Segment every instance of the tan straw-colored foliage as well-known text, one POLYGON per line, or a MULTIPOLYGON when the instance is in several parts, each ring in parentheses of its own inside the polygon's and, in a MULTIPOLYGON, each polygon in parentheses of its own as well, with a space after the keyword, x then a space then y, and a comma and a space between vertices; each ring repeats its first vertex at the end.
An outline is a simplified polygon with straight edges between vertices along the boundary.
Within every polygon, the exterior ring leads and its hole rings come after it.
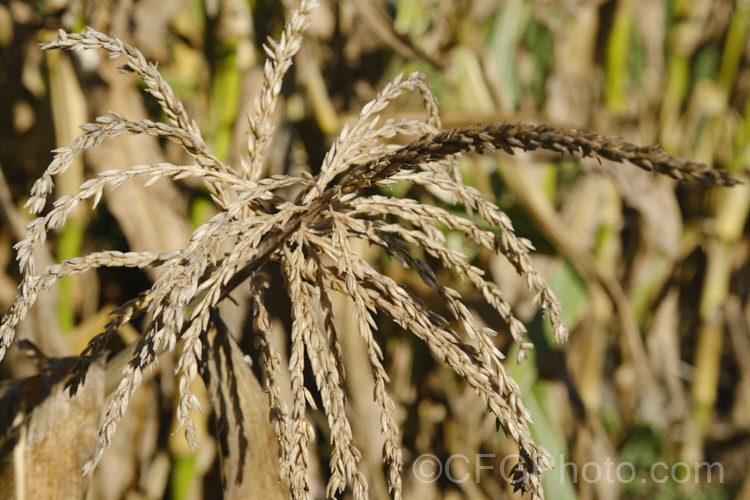
POLYGON ((80 357, 69 385, 74 394, 93 359, 105 351, 117 328, 141 316, 147 320, 106 410, 94 455, 83 472, 95 469, 144 377, 163 353, 181 349, 175 369, 180 382, 177 421, 191 447, 199 443, 191 414, 202 409, 191 388, 203 361, 205 334, 215 324, 217 307, 238 287, 250 286, 255 340, 279 450, 281 480, 288 482, 292 498, 312 498, 310 444, 317 439, 310 413, 320 401, 330 432, 331 450, 326 495, 332 497, 349 488, 355 499, 368 497, 368 485, 361 468, 362 453, 355 444, 344 382, 347 358, 340 345, 341 336, 358 336, 364 345, 374 382, 372 395, 379 409, 387 487, 394 498, 401 498, 403 462, 397 406, 390 393, 377 316, 385 317, 426 344, 434 357, 447 365, 471 387, 516 447, 519 460, 513 471, 514 487, 543 499, 542 474, 552 467, 547 452, 535 442, 529 430, 530 414, 523 405, 519 386, 506 371, 505 356, 496 345, 497 331, 477 320, 457 289, 439 279, 435 267, 440 265, 471 284, 502 319, 519 348, 517 360, 522 361, 533 346, 500 289, 487 274, 447 242, 443 228, 462 234, 467 243, 503 256, 525 280, 539 307, 546 311, 557 342, 565 342, 569 333, 561 319, 561 304, 530 257, 532 242, 516 235, 510 217, 464 181, 455 161, 457 155, 544 150, 554 153, 624 162, 677 179, 691 178, 703 184, 730 186, 738 182, 725 171, 675 157, 658 147, 638 147, 618 138, 525 122, 501 122, 442 130, 436 99, 419 72, 393 79, 362 109, 353 125, 343 127, 319 167, 294 175, 263 176, 274 132, 272 117, 286 75, 318 2, 302 0, 287 22, 279 40, 267 44, 262 87, 249 118, 247 160, 241 165, 225 165, 207 146, 198 127, 157 69, 134 46, 89 28, 79 34, 60 31, 58 39, 44 45, 43 50, 103 50, 122 61, 121 73, 137 73, 166 116, 167 123, 130 119, 114 111, 82 126, 83 133, 69 146, 56 150, 53 162, 34 185, 27 206, 37 217, 26 226, 26 237, 15 246, 23 279, 15 302, 3 317, 0 329, 0 360, 13 342, 15 329, 43 291, 51 288, 61 278, 102 267, 154 268, 157 276, 151 288, 115 310, 105 331, 92 339, 80 357), (198 179, 209 192, 219 212, 195 230, 180 248, 166 252, 100 250, 37 270, 35 254, 49 233, 65 225, 70 213, 89 199, 95 207, 103 195, 136 178, 198 179), (194 164, 153 163, 106 171, 82 183, 74 194, 60 197, 47 209, 55 178, 63 174, 79 154, 123 134, 152 136, 178 144, 192 157, 194 164), (282 377, 281 349, 274 344, 264 270, 278 265, 291 306, 288 373, 282 377), (424 303, 403 284, 380 271, 362 251, 363 241, 415 273, 440 301, 437 305, 424 303), (401 182, 444 192, 465 215, 387 192, 401 182), (418 92, 424 103, 424 118, 381 118, 381 114, 399 95, 418 92), (352 331, 337 330, 331 296, 345 295, 352 312, 352 331), (282 395, 284 380, 291 380, 291 406, 282 395), (306 372, 312 374, 315 389, 304 381, 306 372))

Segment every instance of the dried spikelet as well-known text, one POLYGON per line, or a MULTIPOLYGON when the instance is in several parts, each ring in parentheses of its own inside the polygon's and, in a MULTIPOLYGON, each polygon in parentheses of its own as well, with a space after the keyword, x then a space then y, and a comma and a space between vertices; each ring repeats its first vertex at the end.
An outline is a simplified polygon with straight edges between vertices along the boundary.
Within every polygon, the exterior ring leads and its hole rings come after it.
POLYGON ((539 305, 547 310, 558 341, 564 341, 568 333, 560 319, 560 303, 532 262, 530 242, 516 236, 509 217, 461 180, 460 170, 450 161, 455 154, 542 149, 630 163, 678 179, 691 177, 706 184, 732 185, 738 182, 726 173, 702 164, 675 158, 656 147, 641 148, 612 137, 527 123, 499 123, 440 131, 437 103, 422 75, 398 76, 361 110, 357 123, 340 131, 316 175, 261 177, 272 131, 271 118, 285 73, 289 70, 317 1, 303 0, 289 19, 279 41, 268 43, 263 87, 250 120, 249 161, 241 170, 223 164, 207 148, 198 128, 159 72, 138 50, 120 40, 89 29, 80 35, 61 32, 58 39, 42 48, 73 50, 101 49, 126 60, 124 68, 140 76, 171 122, 132 121, 115 112, 82 126, 83 134, 68 147, 56 150, 53 161, 32 189, 28 206, 35 215, 43 213, 56 176, 66 171, 75 156, 121 134, 157 136, 178 143, 195 160, 196 165, 153 164, 108 171, 83 183, 75 194, 57 199, 50 211, 27 224, 27 237, 15 246, 23 278, 16 301, 0 323, 0 361, 12 342, 16 325, 25 317, 40 291, 50 288, 59 278, 104 266, 158 268, 160 273, 150 289, 115 310, 104 332, 93 338, 81 355, 68 386, 74 394, 93 358, 101 354, 117 328, 143 314, 150 319, 107 407, 94 456, 83 472, 92 471, 108 446, 145 369, 154 365, 159 354, 174 351, 179 338, 185 343, 177 364, 181 399, 176 413, 190 445, 198 444, 190 413, 200 408, 189 388, 202 362, 201 334, 207 329, 218 304, 238 286, 249 281, 252 292, 254 333, 279 452, 282 479, 289 483, 293 498, 311 498, 309 445, 316 437, 307 412, 316 410, 315 400, 305 384, 305 366, 312 372, 330 430, 332 447, 327 494, 332 497, 350 487, 356 499, 367 497, 368 486, 358 467, 360 453, 355 446, 345 404, 344 359, 334 324, 330 293, 342 293, 349 298, 358 333, 366 348, 374 382, 373 397, 380 409, 388 487, 395 498, 401 498, 404 460, 400 445, 396 403, 387 391, 388 379, 373 313, 378 312, 423 340, 436 358, 444 361, 475 391, 517 447, 520 459, 514 471, 516 486, 536 498, 543 498, 541 474, 550 467, 548 453, 534 442, 528 429, 529 415, 521 401, 519 386, 505 373, 503 353, 494 345, 495 330, 479 326, 455 289, 439 282, 433 269, 416 257, 415 247, 466 279, 502 317, 519 348, 519 361, 532 346, 525 338, 526 331, 497 287, 461 253, 447 247, 443 227, 462 233, 467 241, 504 256, 526 280, 539 305), (48 232, 65 224, 68 213, 88 198, 97 203, 105 191, 137 177, 178 179, 193 177, 202 180, 221 212, 195 230, 181 248, 165 253, 106 251, 67 260, 36 274, 33 254, 48 232), (291 306, 290 356, 288 362, 293 400, 290 410, 281 398, 281 351, 273 343, 260 272, 270 261, 280 264, 291 306), (351 239, 366 240, 415 272, 433 289, 465 336, 396 281, 378 271, 351 247, 351 239), (444 190, 466 211, 466 217, 415 201, 372 194, 368 188, 398 181, 444 190), (425 119, 381 120, 379 115, 402 92, 420 92, 426 113, 425 119), (386 142, 396 136, 417 138, 402 148, 386 142), (286 197, 292 187, 302 191, 293 202, 286 197), (473 213, 483 222, 471 221, 473 213))

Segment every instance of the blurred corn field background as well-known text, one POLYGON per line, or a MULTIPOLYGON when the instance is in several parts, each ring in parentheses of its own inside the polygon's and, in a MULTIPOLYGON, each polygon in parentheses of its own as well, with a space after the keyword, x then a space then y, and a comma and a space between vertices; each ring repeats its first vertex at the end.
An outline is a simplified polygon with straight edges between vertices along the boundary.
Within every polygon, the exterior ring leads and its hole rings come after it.
MULTIPOLYGON (((532 436, 551 453, 556 468, 544 477, 547 498, 750 498, 750 235, 748 231, 750 142, 750 2, 743 0, 321 0, 276 110, 269 173, 298 174, 304 164, 318 165, 342 125, 355 119, 363 104, 398 73, 423 72, 439 100, 444 128, 504 120, 527 120, 615 135, 641 145, 659 143, 671 153, 728 169, 746 183, 731 189, 677 183, 639 170, 539 153, 462 158, 464 179, 511 216, 518 233, 536 245, 534 259, 561 301, 571 340, 560 348, 511 264, 496 255, 469 246, 446 230, 447 241, 489 272, 525 323, 536 346, 526 363, 516 364, 516 346, 506 332, 497 339, 533 418, 532 436), (584 476, 583 464, 600 464, 602 480, 584 476), (710 477, 692 467, 701 462, 722 464, 710 477), (623 474, 629 481, 614 480, 619 462, 634 465, 623 474), (648 471, 660 461, 663 481, 652 481, 648 471)), ((11 0, 0 3, 0 310, 12 305, 20 278, 12 246, 23 237, 29 189, 53 158, 50 150, 70 144, 80 132, 78 126, 112 110, 137 118, 162 118, 137 78, 118 75, 117 64, 100 52, 42 52, 39 45, 55 38, 59 28, 77 32, 88 26, 126 40, 154 61, 199 124, 213 153, 228 164, 238 164, 247 133, 246 117, 262 83, 263 41, 280 33, 287 12, 284 3, 241 0, 11 0)), ((434 361, 424 345, 385 322, 378 334, 402 430, 405 498, 497 498, 519 496, 502 477, 503 457, 515 453, 512 441, 496 430, 481 401, 448 367, 434 361), (434 482, 419 481, 412 473, 413 461, 426 452, 451 463, 453 482, 445 474, 434 482)), ((215 498, 222 484, 209 395, 202 387, 205 412, 195 416, 201 447, 190 452, 182 436, 175 436, 173 360, 165 355, 151 379, 134 396, 112 444, 90 481, 87 499, 215 498)), ((11 350, 0 370, 0 399, 22 386, 31 399, 53 359, 76 355, 106 324, 109 311, 147 288, 154 276, 140 270, 100 269, 64 280, 55 291, 43 295, 17 333, 26 343, 11 350)), ((98 211, 77 210, 63 230, 51 236, 54 254, 40 256, 42 264, 103 249, 164 252, 180 246, 194 229, 215 214, 209 195, 199 184, 160 181, 147 189, 133 181, 108 194, 98 211)), ((364 348, 342 334, 351 421, 373 498, 386 498, 379 413, 367 389, 373 383, 364 348)), ((87 153, 57 181, 57 196, 71 192, 99 171, 159 161, 184 162, 178 146, 149 137, 121 137, 87 153)), ((251 303, 246 292, 221 308, 223 320, 251 362, 259 353, 249 336, 251 303)), ((55 415, 58 435, 96 435, 102 401, 83 401, 75 414, 55 415)), ((418 276, 383 258, 378 266, 429 304, 435 299, 418 276)), ((313 463, 317 498, 324 495, 328 430, 322 414, 316 422, 318 462, 313 463)), ((473 314, 504 333, 498 317, 469 286, 457 286, 473 314)), ((415 195, 422 203, 453 209, 440 191, 425 189, 415 195)), ((112 350, 131 344, 139 334, 131 327, 120 329, 112 350)), ((51 485, 80 474, 78 467, 57 466, 51 485)), ((397 107, 404 116, 419 110, 419 97, 409 97, 397 107)), ((100 362, 105 395, 117 381, 100 362)), ((275 304, 282 322, 289 301, 280 296, 275 304)), ((0 463, 0 498, 8 473, 0 463)), ((58 454, 91 452, 65 448, 58 454)), ((446 272, 441 281, 458 281, 446 272)))

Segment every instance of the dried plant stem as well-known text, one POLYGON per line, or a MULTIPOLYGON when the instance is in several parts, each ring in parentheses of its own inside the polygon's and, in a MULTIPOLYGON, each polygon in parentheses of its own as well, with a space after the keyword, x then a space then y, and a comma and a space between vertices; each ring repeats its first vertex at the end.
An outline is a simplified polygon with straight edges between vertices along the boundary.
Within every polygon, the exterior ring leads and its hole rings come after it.
POLYGON ((310 462, 308 443, 315 438, 313 427, 305 416, 307 405, 315 406, 312 397, 304 385, 305 350, 305 331, 311 327, 306 320, 301 276, 303 239, 298 235, 295 242, 297 246, 296 250, 291 250, 285 247, 285 257, 282 263, 282 267, 292 303, 292 316, 291 349, 289 364, 292 385, 293 401, 291 428, 291 450, 292 466, 291 487, 292 493, 295 498, 305 499, 310 498, 309 466, 310 462))
POLYGON ((255 281, 251 281, 251 295, 253 299, 253 326, 256 334, 255 341, 260 353, 259 363, 264 372, 264 383, 270 409, 270 416, 276 436, 279 449, 279 455, 281 480, 290 482, 291 476, 290 451, 291 445, 289 438, 289 419, 288 410, 282 396, 278 381, 281 364, 281 357, 273 345, 270 321, 268 313, 263 300, 261 285, 255 281))
POLYGON ((263 162, 273 134, 271 119, 274 110, 280 93, 283 77, 292 65, 292 59, 301 46, 301 35, 309 25, 309 18, 318 5, 317 0, 302 0, 287 23, 279 41, 268 40, 268 44, 264 48, 268 56, 264 68, 264 80, 261 92, 255 103, 255 113, 248 117, 250 128, 247 145, 250 161, 245 167, 245 173, 247 178, 254 181, 260 178, 263 162))
MULTIPOLYGON (((27 205, 38 217, 27 224, 25 236, 15 247, 22 278, 16 300, 0 322, 0 361, 13 341, 16 325, 22 321, 42 290, 50 289, 59 278, 102 267, 158 268, 160 273, 150 288, 115 310, 104 331, 92 339, 79 358, 68 386, 75 394, 94 358, 102 353, 117 329, 142 314, 149 320, 137 342, 126 350, 131 358, 106 408, 93 458, 84 468, 85 474, 95 469, 147 368, 154 367, 160 354, 175 351, 179 339, 185 341, 176 365, 180 392, 177 420, 191 446, 197 445, 197 433, 190 414, 201 407, 190 389, 203 363, 205 333, 218 321, 217 305, 248 279, 252 294, 253 330, 279 454, 280 474, 295 499, 312 498, 310 465, 319 459, 310 455, 316 434, 311 413, 318 409, 304 377, 312 374, 330 433, 330 473, 325 494, 336 497, 349 487, 355 500, 367 498, 368 490, 346 408, 344 357, 334 325, 333 291, 349 297, 358 334, 366 349, 373 380, 373 399, 379 407, 387 485, 394 498, 402 498, 404 457, 399 442, 398 401, 388 393, 389 380, 375 318, 378 312, 423 341, 435 358, 443 361, 472 388, 519 450, 513 483, 535 500, 543 498, 542 473, 550 468, 549 455, 530 437, 528 412, 521 401, 519 386, 507 375, 493 329, 479 326, 458 290, 441 282, 420 251, 467 280, 507 323, 521 362, 532 345, 525 340, 526 330, 497 286, 462 253, 448 248, 447 232, 460 233, 469 244, 503 255, 525 280, 540 307, 547 311, 558 342, 566 341, 568 331, 561 321, 561 304, 531 259, 532 242, 517 236, 510 218, 477 190, 466 186, 453 158, 458 154, 541 149, 628 163, 678 179, 690 177, 708 185, 733 185, 739 182, 724 171, 671 156, 658 147, 639 147, 613 137, 528 123, 499 122, 440 131, 437 102, 422 74, 396 77, 364 107, 352 127, 344 127, 323 160, 317 175, 261 177, 273 136, 272 115, 317 0, 302 0, 287 22, 279 42, 268 42, 263 87, 249 120, 248 161, 240 171, 222 163, 208 148, 195 124, 155 66, 136 49, 118 39, 90 29, 81 34, 64 34, 42 48, 72 50, 103 49, 113 57, 126 57, 122 72, 137 72, 171 123, 132 121, 115 112, 82 126, 83 133, 68 147, 56 150, 52 162, 34 185, 27 205), (34 255, 50 232, 64 226, 72 210, 92 199, 94 209, 106 190, 145 176, 147 185, 161 179, 199 179, 211 195, 220 212, 198 228, 179 248, 167 253, 105 251, 67 260, 36 274, 34 255), (77 155, 123 134, 151 136, 177 143, 191 156, 196 165, 151 164, 106 171, 47 208, 55 177, 65 172, 77 155), (288 366, 292 396, 287 409, 281 393, 281 347, 274 345, 261 272, 272 262, 278 263, 291 304, 288 366), (362 257, 352 246, 354 240, 368 241, 417 274, 442 303, 438 313, 362 257), (446 192, 464 215, 404 197, 373 195, 373 187, 394 185, 397 181, 446 192), (381 122, 380 113, 404 92, 420 93, 426 117, 381 122), (395 136, 418 138, 404 147, 393 144, 395 136)), ((625 330, 631 343, 639 334, 625 321, 625 330)))
POLYGON ((655 171, 679 180, 690 177, 707 184, 732 186, 739 182, 726 171, 714 169, 705 164, 673 157, 658 146, 640 147, 622 140, 603 135, 524 122, 512 123, 500 121, 487 126, 475 125, 447 130, 421 138, 391 154, 353 168, 341 182, 344 193, 352 192, 387 178, 400 170, 424 163, 437 161, 460 152, 482 153, 486 150, 501 149, 509 154, 514 154, 514 148, 529 151, 543 149, 572 156, 578 153, 584 156, 599 157, 618 162, 627 161, 647 171, 655 171))

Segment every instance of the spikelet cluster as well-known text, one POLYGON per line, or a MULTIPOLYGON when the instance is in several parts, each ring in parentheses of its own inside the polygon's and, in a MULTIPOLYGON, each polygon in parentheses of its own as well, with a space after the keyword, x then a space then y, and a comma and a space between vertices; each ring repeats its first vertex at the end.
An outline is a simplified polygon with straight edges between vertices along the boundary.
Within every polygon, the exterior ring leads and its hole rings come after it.
POLYGON ((310 498, 309 445, 316 437, 307 415, 314 400, 304 382, 304 369, 312 371, 330 430, 332 450, 327 495, 332 497, 350 487, 355 498, 367 498, 367 483, 358 468, 361 453, 354 445, 345 406, 343 358, 329 294, 336 291, 350 298, 356 331, 366 347, 375 383, 374 398, 380 409, 388 487, 394 498, 401 498, 404 460, 399 442, 399 428, 374 318, 378 311, 420 339, 471 386, 518 448, 519 461, 514 471, 517 488, 543 499, 541 474, 550 468, 549 456, 529 435, 529 414, 522 404, 518 385, 505 371, 503 354, 494 343, 495 330, 479 326, 456 289, 438 281, 434 269, 415 256, 414 247, 470 282, 505 321, 522 358, 531 347, 523 323, 515 317, 501 290, 461 253, 448 247, 442 227, 460 232, 468 241, 504 256, 525 279, 539 306, 547 310, 557 341, 564 342, 568 333, 560 318, 560 303, 530 259, 531 242, 516 236, 511 219, 476 190, 465 185, 454 163, 456 154, 539 149, 624 162, 680 179, 690 177, 707 184, 731 185, 736 182, 722 170, 672 157, 658 147, 641 148, 611 137, 527 123, 504 123, 441 131, 437 103, 423 76, 416 73, 390 81, 362 110, 355 124, 342 128, 315 175, 262 177, 273 130, 271 120, 284 76, 291 66, 317 2, 303 0, 288 21, 279 41, 268 43, 263 86, 249 119, 248 160, 237 168, 221 163, 206 146, 199 129, 156 68, 137 49, 118 39, 89 29, 80 34, 61 33, 43 49, 104 50, 114 58, 124 58, 123 73, 136 72, 168 117, 168 123, 129 119, 115 112, 82 126, 82 133, 70 146, 55 151, 54 160, 33 187, 27 206, 38 217, 28 224, 26 237, 15 246, 23 278, 15 304, 5 313, 0 326, 0 361, 12 342, 16 325, 23 319, 41 291, 48 289, 60 278, 104 266, 155 268, 161 272, 149 290, 119 307, 104 332, 94 338, 82 354, 69 385, 74 393, 92 359, 101 353, 118 327, 141 315, 150 318, 106 410, 93 458, 84 471, 95 469, 142 378, 161 353, 175 350, 179 338, 183 341, 176 368, 181 396, 176 415, 190 445, 198 444, 190 412, 201 409, 190 388, 202 359, 201 333, 209 329, 215 307, 238 285, 252 287, 254 335, 278 444, 282 479, 289 482, 292 498, 310 498), (221 212, 196 229, 182 247, 166 253, 103 251, 63 261, 37 273, 33 250, 44 243, 47 233, 62 226, 73 209, 87 199, 96 206, 104 193, 136 177, 201 180, 221 212), (57 199, 43 215, 55 182, 78 154, 123 134, 156 136, 179 144, 195 162, 189 166, 160 163, 107 171, 83 183, 75 194, 57 199), (273 342, 260 272, 269 262, 278 262, 291 303, 290 368, 292 403, 289 409, 280 394, 281 355, 273 342), (442 317, 391 278, 379 272, 354 249, 353 240, 365 240, 416 273, 438 295, 451 317, 442 317), (463 216, 410 199, 374 194, 372 188, 399 182, 441 188, 468 214, 463 216), (421 93, 426 118, 381 120, 380 115, 393 100, 407 92, 421 93), (393 145, 396 136, 413 140, 405 146, 393 145), (482 226, 471 220, 472 213, 483 219, 482 226), (293 200, 286 193, 300 192, 293 200))

